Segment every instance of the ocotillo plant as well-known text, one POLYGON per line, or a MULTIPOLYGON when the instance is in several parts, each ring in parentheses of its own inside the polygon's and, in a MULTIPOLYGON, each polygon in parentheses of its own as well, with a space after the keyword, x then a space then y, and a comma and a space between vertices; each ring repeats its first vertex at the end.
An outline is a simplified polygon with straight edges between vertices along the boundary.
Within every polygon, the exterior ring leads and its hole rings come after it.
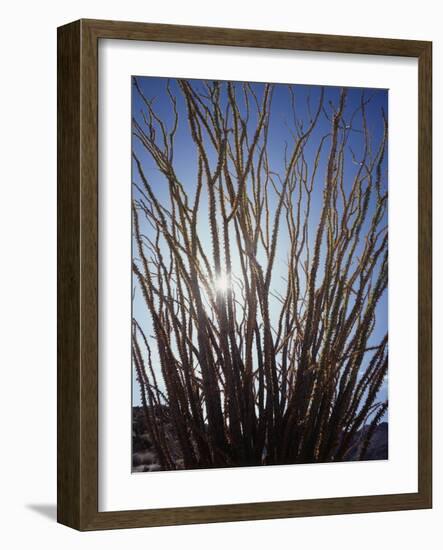
POLYGON ((277 113, 273 103, 277 85, 185 80, 165 81, 161 109, 141 79, 133 79, 133 125, 133 286, 141 299, 133 315, 132 343, 133 361, 150 438, 162 469, 281 464, 346 460, 351 454, 363 459, 375 429, 387 411, 388 402, 378 400, 388 369, 388 342, 385 323, 380 330, 376 322, 386 296, 388 277, 387 187, 386 179, 387 119, 384 109, 372 107, 375 91, 339 89, 333 98, 328 90, 278 85, 278 94, 287 98, 285 111, 277 113), (368 109, 379 118, 379 132, 370 125, 368 109), (188 158, 176 161, 185 137, 188 158), (278 123, 285 137, 277 142, 275 136, 278 123))

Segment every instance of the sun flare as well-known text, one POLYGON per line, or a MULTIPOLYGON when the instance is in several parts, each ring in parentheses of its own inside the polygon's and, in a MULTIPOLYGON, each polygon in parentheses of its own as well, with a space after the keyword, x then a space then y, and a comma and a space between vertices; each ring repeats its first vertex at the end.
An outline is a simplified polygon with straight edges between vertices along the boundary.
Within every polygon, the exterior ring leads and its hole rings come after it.
POLYGON ((227 292, 227 291, 229 287, 229 280, 228 276, 224 273, 222 273, 215 279, 214 284, 215 289, 217 292, 221 292, 223 293, 227 292))

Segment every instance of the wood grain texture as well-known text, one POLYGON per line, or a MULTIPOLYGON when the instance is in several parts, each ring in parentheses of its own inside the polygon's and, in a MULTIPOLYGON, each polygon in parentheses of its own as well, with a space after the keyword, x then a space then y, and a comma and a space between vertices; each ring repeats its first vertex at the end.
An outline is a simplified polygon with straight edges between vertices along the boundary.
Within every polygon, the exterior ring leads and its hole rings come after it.
POLYGON ((418 417, 419 439, 419 492, 425 496, 430 507, 432 507, 432 45, 428 43, 419 57, 419 137, 418 150, 419 154, 418 175, 418 221, 419 225, 418 258, 419 273, 418 278, 418 325, 419 329, 418 342, 418 374, 419 412, 418 417))
POLYGON ((57 202, 57 248, 58 259, 57 282, 57 315, 58 335, 57 356, 58 360, 57 373, 57 412, 58 416, 57 429, 57 505, 58 521, 70 525, 79 525, 79 512, 81 504, 80 483, 80 428, 79 424, 81 403, 80 394, 80 361, 79 338, 80 312, 79 300, 80 294, 80 217, 80 191, 79 187, 80 175, 80 43, 79 39, 80 23, 76 22, 58 31, 58 91, 57 118, 58 143, 57 160, 58 193, 57 202))
POLYGON ((361 54, 386 55, 414 57, 418 57, 427 43, 421 41, 330 35, 313 34, 221 28, 156 24, 114 21, 82 20, 92 33, 101 38, 112 38, 119 39, 212 45, 278 49, 361 54))
POLYGON ((58 522, 80 530, 106 529, 216 522, 428 508, 432 506, 432 387, 431 383, 432 281, 431 185, 432 143, 432 99, 431 95, 432 51, 430 42, 286 33, 252 30, 225 29, 108 21, 82 20, 58 28, 58 522), (98 40, 103 38, 312 51, 417 57, 419 61, 419 308, 419 473, 418 493, 227 505, 111 512, 98 512, 98 182, 98 40))

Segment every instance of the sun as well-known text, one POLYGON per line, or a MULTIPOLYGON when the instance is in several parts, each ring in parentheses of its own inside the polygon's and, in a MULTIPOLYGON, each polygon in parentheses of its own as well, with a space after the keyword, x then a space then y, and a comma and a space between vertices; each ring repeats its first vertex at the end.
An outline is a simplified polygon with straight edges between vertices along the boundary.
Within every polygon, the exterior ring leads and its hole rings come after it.
POLYGON ((229 288, 229 280, 228 276, 224 273, 222 273, 216 278, 214 282, 214 286, 217 292, 226 293, 229 288))

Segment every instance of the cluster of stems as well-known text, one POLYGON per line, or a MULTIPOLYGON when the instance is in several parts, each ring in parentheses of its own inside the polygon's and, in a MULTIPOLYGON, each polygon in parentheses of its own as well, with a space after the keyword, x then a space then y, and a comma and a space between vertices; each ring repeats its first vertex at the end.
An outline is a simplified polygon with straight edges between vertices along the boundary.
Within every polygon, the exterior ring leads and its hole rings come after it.
POLYGON ((133 79, 134 92, 143 107, 133 118, 133 165, 133 290, 143 298, 144 314, 132 319, 132 356, 149 433, 161 469, 283 464, 347 460, 350 455, 363 460, 373 435, 389 404, 378 400, 388 367, 387 333, 376 339, 377 310, 388 283, 387 196, 385 175, 388 121, 381 110, 382 137, 375 143, 366 119, 369 99, 363 94, 352 114, 347 109, 347 89, 341 89, 336 105, 326 101, 324 89, 303 108, 310 116, 299 116, 294 86, 288 86, 289 140, 281 146, 283 162, 271 164, 276 144, 269 139, 274 85, 263 84, 260 93, 249 83, 176 81, 165 86, 171 114, 167 124, 137 79, 133 79), (178 130, 185 124, 194 153, 188 160, 195 164, 195 182, 184 181, 174 167, 178 130), (148 175, 147 160, 156 167, 156 185, 148 175), (359 134, 360 148, 354 152, 351 141, 359 134))

